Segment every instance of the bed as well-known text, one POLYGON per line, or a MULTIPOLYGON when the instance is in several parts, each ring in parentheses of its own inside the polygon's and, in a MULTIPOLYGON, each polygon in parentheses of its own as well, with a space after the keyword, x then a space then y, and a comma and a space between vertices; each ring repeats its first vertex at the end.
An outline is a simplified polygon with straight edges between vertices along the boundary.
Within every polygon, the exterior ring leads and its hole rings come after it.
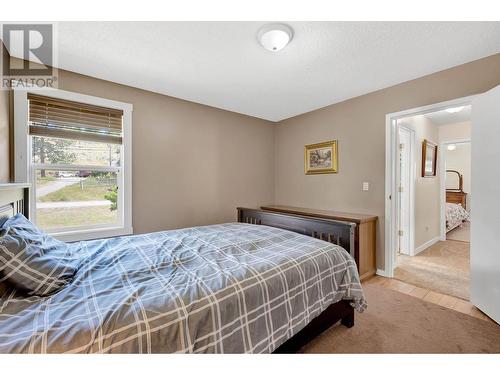
POLYGON ((448 232, 456 228, 469 219, 470 216, 468 212, 463 208, 461 204, 452 203, 446 202, 446 231, 448 232))
POLYGON ((446 180, 448 181, 448 185, 453 186, 452 188, 446 188, 446 209, 445 213, 446 227, 446 233, 460 226, 465 221, 469 220, 470 216, 467 210, 467 194, 463 190, 463 175, 459 172, 455 170, 446 170, 446 180))
MULTIPOLYGON (((267 219, 266 226, 251 217, 240 223, 230 223, 68 244, 65 250, 67 257, 77 263, 76 272, 70 282, 58 291, 47 296, 26 295, 25 291, 14 288, 5 281, 0 285, 0 353, 252 353, 293 352, 306 341, 339 320, 348 327, 354 325, 354 310, 363 311, 366 307, 355 261, 349 253, 352 237, 346 237, 353 227, 342 223, 318 220, 294 223, 281 216, 267 219), (329 234, 324 240, 299 233, 310 226, 329 234), (283 229, 283 220, 293 226, 283 229)), ((26 205, 27 187, 0 190, 0 218, 18 217, 18 213, 29 214, 26 205)))

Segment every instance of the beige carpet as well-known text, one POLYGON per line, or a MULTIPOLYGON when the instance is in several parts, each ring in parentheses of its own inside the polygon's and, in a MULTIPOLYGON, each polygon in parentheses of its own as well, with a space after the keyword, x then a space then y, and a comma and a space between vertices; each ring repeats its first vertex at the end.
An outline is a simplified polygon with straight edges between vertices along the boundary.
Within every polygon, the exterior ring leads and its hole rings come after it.
POLYGON ((470 267, 470 244, 466 242, 454 241, 440 241, 417 255, 412 257, 404 255, 398 255, 394 272, 394 277, 397 279, 413 285, 445 294, 451 295, 469 301, 470 267))
POLYGON ((447 241, 448 240, 453 240, 457 241, 470 242, 470 222, 465 222, 460 226, 452 230, 446 234, 447 241))
POLYGON ((350 329, 340 325, 333 326, 301 349, 302 353, 500 353, 500 326, 494 323, 475 318, 419 299, 372 284, 364 285, 365 294, 368 302, 368 309, 362 314, 356 314, 354 327, 350 329))

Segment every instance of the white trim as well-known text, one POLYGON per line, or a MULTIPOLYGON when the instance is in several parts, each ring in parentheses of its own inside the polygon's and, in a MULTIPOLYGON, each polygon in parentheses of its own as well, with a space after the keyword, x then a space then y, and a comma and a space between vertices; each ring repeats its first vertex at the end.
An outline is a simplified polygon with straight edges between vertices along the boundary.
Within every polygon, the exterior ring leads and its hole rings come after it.
POLYGON ((384 253, 385 257, 384 272, 388 277, 393 277, 394 265, 394 257, 396 246, 395 233, 396 223, 395 219, 397 213, 396 200, 391 198, 396 196, 396 190, 395 169, 396 167, 395 152, 397 145, 396 120, 405 117, 433 112, 459 106, 472 105, 472 100, 479 95, 469 96, 429 105, 387 114, 386 117, 386 133, 385 194, 385 249, 384 253))
POLYGON ((18 188, 24 188, 28 187, 28 188, 32 185, 28 183, 0 183, 0 190, 10 190, 18 188))
MULTIPOLYGON (((67 228, 56 233, 51 233, 58 238, 68 241, 73 241, 129 234, 133 233, 132 222, 132 118, 133 104, 56 89, 38 89, 22 87, 15 87, 14 92, 14 142, 15 156, 14 161, 16 182, 24 183, 29 182, 33 173, 30 160, 31 154, 28 125, 28 104, 27 95, 31 92, 49 97, 122 110, 123 138, 120 167, 92 166, 77 166, 58 164, 33 165, 33 169, 88 170, 107 172, 117 172, 117 177, 119 181, 118 198, 118 215, 120 222, 118 227, 114 224, 103 226, 87 227, 83 229, 67 228)), ((31 217, 36 223, 36 186, 32 182, 31 205, 31 217)))
POLYGON ((377 269, 376 271, 376 275, 384 277, 393 277, 388 275, 387 275, 385 271, 381 269, 377 269))
POLYGON ((68 242, 72 242, 86 240, 98 239, 110 237, 120 236, 133 234, 133 227, 106 227, 104 228, 90 229, 70 231, 66 232, 55 233, 51 233, 52 236, 62 241, 68 242))
POLYGON ((41 170, 39 169, 52 170, 73 171, 90 170, 98 172, 119 172, 120 167, 99 166, 85 165, 77 165, 55 164, 34 164, 31 169, 41 170))
MULTIPOLYGON (((409 240, 410 244, 409 249, 409 256, 415 255, 415 200, 416 168, 416 162, 417 158, 416 149, 416 134, 415 130, 409 127, 402 125, 398 127, 396 123, 396 128, 400 128, 405 130, 409 132, 410 136, 410 156, 409 165, 410 183, 408 188, 410 199, 409 206, 410 204, 409 211, 410 218, 409 225, 409 240)), ((399 200, 396 200, 396 205, 397 207, 396 212, 399 213, 399 200)), ((400 179, 398 173, 399 168, 396 168, 397 182, 400 179)), ((398 222, 398 216, 396 216, 396 222, 398 222)), ((399 139, 398 137, 397 143, 399 143, 399 139)))
POLYGON ((419 246, 415 249, 414 255, 416 255, 423 251, 429 247, 440 241, 440 236, 436 236, 436 237, 430 240, 419 246))
POLYGON ((48 97, 78 102, 81 103, 98 106, 120 110, 129 112, 133 111, 133 104, 113 100, 79 93, 59 89, 49 88, 47 89, 19 87, 13 87, 13 92, 18 92, 31 93, 42 95, 48 97))
POLYGON ((438 150, 438 154, 440 170, 440 198, 441 203, 440 206, 440 240, 445 242, 447 233, 446 226, 446 145, 452 144, 471 143, 471 139, 470 138, 466 139, 461 139, 449 140, 440 142, 438 150))
POLYGON ((133 109, 131 104, 128 105, 128 110, 123 110, 123 117, 122 121, 123 127, 123 141, 122 146, 125 151, 123 154, 123 165, 128 166, 125 168, 121 168, 124 189, 120 192, 123 203, 123 225, 124 229, 129 228, 130 234, 133 233, 132 220, 132 111, 133 109))
POLYGON ((389 115, 386 115, 386 157, 385 196, 385 249, 384 264, 385 268, 383 271, 385 277, 393 277, 393 267, 395 250, 397 245, 395 242, 396 215, 394 214, 397 210, 396 203, 396 192, 394 188, 395 170, 395 163, 391 162, 394 160, 394 153, 396 149, 396 120, 389 115))
POLYGON ((412 148, 411 152, 411 156, 410 175, 411 175, 410 182, 410 227, 411 230, 410 235, 410 254, 411 256, 415 255, 415 230, 416 226, 415 221, 416 214, 415 213, 416 191, 416 178, 417 168, 416 164, 418 159, 417 157, 418 153, 417 154, 416 136, 416 132, 411 128, 411 135, 410 140, 412 148))
POLYGON ((29 176, 29 166, 30 162, 29 157, 31 154, 29 147, 28 117, 27 98, 27 90, 13 90, 14 112, 14 181, 18 183, 27 183, 30 181, 29 176))

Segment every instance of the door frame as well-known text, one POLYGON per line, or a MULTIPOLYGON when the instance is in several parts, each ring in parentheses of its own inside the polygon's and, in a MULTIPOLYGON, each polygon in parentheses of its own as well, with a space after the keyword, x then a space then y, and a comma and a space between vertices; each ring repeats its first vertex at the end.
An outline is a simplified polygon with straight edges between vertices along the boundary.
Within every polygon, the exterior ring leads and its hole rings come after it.
MULTIPOLYGON (((410 143, 409 158, 409 168, 410 182, 408 187, 409 201, 409 214, 410 218, 409 223, 409 244, 408 255, 411 256, 415 255, 415 191, 416 169, 416 131, 407 126, 396 124, 396 130, 398 130, 398 144, 399 142, 399 129, 409 132, 410 138, 409 145, 410 143)), ((397 211, 396 221, 398 224, 400 217, 399 219, 400 212, 399 199, 396 199, 397 211)), ((396 181, 400 181, 399 169, 397 166, 396 171, 396 181)), ((397 247, 393 253, 393 263, 394 263, 397 250, 397 247)), ((396 238, 399 244, 399 241, 398 235, 396 238)))
MULTIPOLYGON (((406 117, 442 110, 453 107, 461 106, 472 105, 473 99, 479 95, 473 95, 455 99, 387 114, 386 117, 386 142, 385 189, 385 247, 384 256, 385 262, 383 270, 378 269, 376 274, 387 277, 394 277, 394 256, 397 244, 397 199, 390 199, 397 195, 397 179, 396 181, 397 162, 396 154, 399 141, 399 136, 397 130, 397 120, 406 117)), ((438 158, 440 156, 438 151, 438 158)))
POLYGON ((440 240, 445 242, 446 238, 446 227, 445 223, 446 205, 446 147, 450 144, 472 143, 470 138, 465 138, 463 139, 448 140, 439 143, 439 148, 438 152, 439 164, 440 191, 440 240))

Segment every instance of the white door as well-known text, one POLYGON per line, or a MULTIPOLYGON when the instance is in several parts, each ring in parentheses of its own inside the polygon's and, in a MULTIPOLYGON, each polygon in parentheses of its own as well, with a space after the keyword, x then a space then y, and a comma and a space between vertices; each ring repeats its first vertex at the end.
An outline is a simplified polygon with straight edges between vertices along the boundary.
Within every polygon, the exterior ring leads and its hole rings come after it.
POLYGON ((399 140, 400 144, 399 151, 399 185, 398 189, 399 193, 399 230, 398 234, 399 242, 398 250, 400 254, 411 255, 410 248, 410 217, 411 213, 410 206, 410 186, 411 182, 410 175, 411 149, 411 134, 409 130, 403 127, 399 127, 399 140))
POLYGON ((500 155, 500 86, 499 86, 477 97, 472 103, 472 132, 471 153, 472 157, 471 174, 471 187, 474 191, 474 206, 471 212, 471 252, 470 257, 471 265, 471 302, 498 323, 500 323, 500 238, 498 233, 500 226, 500 175, 499 171, 500 155))

